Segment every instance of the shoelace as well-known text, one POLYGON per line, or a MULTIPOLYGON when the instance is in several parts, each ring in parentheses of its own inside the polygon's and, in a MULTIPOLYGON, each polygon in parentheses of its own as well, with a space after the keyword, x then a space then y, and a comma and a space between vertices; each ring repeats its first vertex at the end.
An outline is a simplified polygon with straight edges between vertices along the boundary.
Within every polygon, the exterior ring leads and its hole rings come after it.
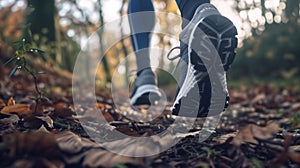
MULTIPOLYGON (((180 54, 176 55, 172 57, 171 58, 171 54, 174 50, 179 49, 180 49, 180 46, 175 46, 177 47, 174 47, 168 52, 167 57, 170 61, 173 61, 180 57, 180 54)), ((174 75, 177 68, 180 62, 178 62, 175 67, 172 71, 171 74, 174 75)))
POLYGON ((171 54, 174 50, 179 49, 181 48, 179 46, 175 46, 177 47, 174 47, 168 52, 167 57, 170 61, 172 61, 180 57, 180 54, 176 55, 172 57, 170 57, 171 54))

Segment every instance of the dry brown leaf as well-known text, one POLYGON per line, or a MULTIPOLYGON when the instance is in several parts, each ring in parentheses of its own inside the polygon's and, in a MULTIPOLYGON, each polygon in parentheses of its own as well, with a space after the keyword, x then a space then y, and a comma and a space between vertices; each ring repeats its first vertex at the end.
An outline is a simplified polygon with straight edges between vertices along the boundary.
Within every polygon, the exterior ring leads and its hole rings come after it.
POLYGON ((32 116, 34 115, 26 117, 25 117, 23 121, 24 121, 24 122, 23 126, 29 128, 33 129, 37 129, 44 125, 48 127, 48 128, 52 128, 54 127, 54 123, 51 117, 47 115, 45 116, 32 116))
POLYGON ((39 131, 37 132, 33 132, 21 133, 21 132, 5 135, 3 137, 3 143, 10 144, 9 149, 9 154, 11 157, 15 157, 17 155, 26 155, 43 157, 48 158, 60 158, 61 155, 60 150, 53 135, 53 134, 48 133, 43 131, 39 131))
POLYGON ((37 102, 36 101, 31 103, 30 108, 33 113, 34 117, 35 116, 39 115, 40 116, 44 114, 54 110, 53 105, 53 103, 47 98, 43 98, 37 102))
POLYGON ((7 106, 10 106, 15 104, 15 100, 12 98, 14 97, 10 97, 7 103, 7 106))
POLYGON ((38 159, 24 160, 18 160, 13 163, 10 167, 19 168, 33 168, 37 167, 38 168, 42 167, 47 168, 64 168, 64 163, 62 161, 56 160, 51 160, 51 161, 47 159, 41 158, 36 158, 38 159))
POLYGON ((233 138, 237 135, 237 132, 232 132, 234 133, 230 133, 222 135, 219 137, 214 138, 214 140, 218 143, 216 144, 221 144, 225 143, 228 139, 233 138))
POLYGON ((51 117, 49 116, 37 116, 35 117, 45 122, 49 128, 53 128, 55 126, 53 125, 54 123, 51 117))
POLYGON ((5 102, 1 99, 0 100, 0 107, 2 107, 6 106, 5 102))
POLYGON ((238 133, 236 137, 234 138, 233 142, 235 145, 239 145, 245 142, 248 142, 257 143, 256 139, 255 141, 255 138, 266 139, 270 138, 276 133, 280 130, 279 124, 274 122, 272 123, 271 123, 265 127, 261 127, 253 124, 246 125, 245 127, 240 128, 238 133))
POLYGON ((18 115, 13 114, 11 115, 10 116, 6 118, 0 119, 0 124, 4 125, 9 124, 17 123, 20 119, 18 116, 18 115))
POLYGON ((123 156, 107 151, 103 149, 102 150, 96 149, 92 149, 88 152, 86 152, 86 156, 82 163, 82 166, 85 167, 115 167, 119 164, 127 164, 134 165, 136 167, 146 167, 146 165, 144 162, 146 159, 135 157, 127 157, 123 156))
POLYGON ((289 159, 294 162, 298 164, 299 166, 300 162, 300 156, 299 152, 297 152, 299 148, 299 146, 291 146, 292 136, 287 134, 284 138, 285 138, 284 145, 284 150, 279 154, 278 154, 276 158, 274 158, 272 162, 276 164, 282 164, 288 160, 289 159))
POLYGON ((112 115, 108 112, 102 112, 103 115, 106 120, 106 121, 110 122, 115 121, 115 120, 112 115))
POLYGON ((33 129, 37 129, 41 127, 43 125, 43 121, 40 119, 34 116, 29 116, 24 118, 24 122, 23 126, 27 128, 33 129))
POLYGON ((264 93, 260 93, 262 94, 259 94, 254 98, 251 100, 252 105, 253 104, 265 99, 266 99, 266 94, 264 93))
POLYGON ((293 146, 289 146, 289 149, 296 152, 300 152, 300 145, 291 145, 293 146))
POLYGON ((97 102, 94 106, 100 108, 100 109, 104 109, 105 105, 104 107, 104 104, 100 103, 97 102))
POLYGON ((58 103, 54 105, 55 110, 65 108, 69 107, 68 106, 68 105, 64 103, 58 103))
POLYGON ((246 93, 244 92, 235 91, 231 91, 230 96, 230 103, 233 103, 234 104, 242 102, 248 99, 248 97, 246 93))
POLYGON ((94 119, 101 120, 101 121, 105 119, 108 122, 116 121, 115 120, 112 115, 108 112, 106 112, 102 109, 95 109, 95 107, 93 108, 89 108, 85 111, 83 115, 74 116, 76 117, 74 118, 85 119, 94 119), (102 113, 102 117, 101 115, 100 113, 102 113))
MULTIPOLYGON (((140 166, 145 166, 147 159, 143 158, 133 157, 127 157, 120 155, 116 154, 106 150, 102 145, 103 144, 98 144, 89 140, 90 139, 82 138, 71 132, 67 131, 56 135, 55 136, 59 146, 64 156, 65 160, 68 164, 82 164, 83 167, 113 167, 119 164, 130 164, 140 166)), ((120 145, 120 142, 116 142, 110 145, 120 145)), ((144 150, 148 148, 140 145, 144 150)))
POLYGON ((17 113, 20 116, 26 115, 30 115, 32 112, 28 106, 29 105, 21 104, 15 104, 13 105, 7 106, 2 109, 1 112, 2 113, 9 114, 13 113, 17 113))
POLYGON ((67 131, 55 135, 55 138, 62 151, 65 152, 72 154, 75 154, 88 148, 94 148, 99 147, 99 145, 85 138, 81 138, 72 132, 68 131, 67 131))
MULTIPOLYGON (((143 139, 133 139, 129 137, 123 139, 110 142, 106 142, 102 144, 109 149, 116 150, 114 151, 119 151, 119 153, 126 153, 127 155, 144 156, 151 156, 155 153, 159 153, 163 150, 161 149, 166 149, 176 142, 177 137, 173 135, 169 134, 165 134, 167 135, 161 136, 153 135, 153 136, 143 139)), ((151 157, 148 158, 151 159, 151 157)))
POLYGON ((295 112, 300 110, 300 103, 296 103, 292 104, 292 105, 290 109, 289 108, 290 111, 295 112))
MULTIPOLYGON (((132 129, 127 127, 117 127, 116 130, 126 135, 134 137, 140 137, 141 135, 139 133, 132 129)), ((115 135, 110 135, 113 136, 115 135)), ((109 134, 108 136, 110 136, 109 134)))
POLYGON ((75 112, 70 108, 69 107, 67 104, 63 103, 58 103, 54 105, 54 115, 55 115, 59 117, 69 117, 75 114, 75 112))
POLYGON ((300 164, 300 154, 293 152, 289 152, 288 155, 289 158, 293 161, 299 164, 300 164))
MULTIPOLYGON (((44 125, 40 125, 42 126, 37 130, 34 132, 41 132, 50 133, 45 127, 44 125)), ((52 131, 51 133, 53 134, 52 131)))

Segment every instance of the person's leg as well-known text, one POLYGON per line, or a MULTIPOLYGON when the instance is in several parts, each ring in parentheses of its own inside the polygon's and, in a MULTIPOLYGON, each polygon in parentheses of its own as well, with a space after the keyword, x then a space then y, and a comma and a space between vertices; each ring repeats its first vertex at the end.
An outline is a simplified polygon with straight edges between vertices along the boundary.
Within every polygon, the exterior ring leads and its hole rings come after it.
POLYGON ((137 70, 137 75, 133 84, 132 92, 130 98, 131 98, 130 103, 131 105, 146 104, 153 104, 155 100, 159 99, 160 93, 156 85, 156 77, 154 73, 150 67, 150 59, 149 52, 151 36, 155 23, 155 17, 154 8, 151 0, 130 0, 128 8, 129 20, 131 31, 131 39, 136 58, 137 70), (152 95, 153 97, 148 98, 152 95))
POLYGON ((175 115, 191 117, 204 117, 214 115, 221 113, 220 107, 227 107, 229 98, 227 90, 226 76, 226 72, 233 61, 235 54, 235 49, 237 46, 237 31, 232 22, 225 17, 221 15, 215 7, 209 3, 209 0, 176 0, 183 19, 182 24, 182 32, 180 35, 180 51, 181 59, 189 66, 184 66, 181 69, 181 77, 177 94, 173 107, 172 113, 175 115), (216 76, 209 76, 208 73, 212 69, 218 69, 216 76), (215 63, 219 60, 220 65, 215 63), (224 70, 219 71, 222 67, 224 70))
POLYGON ((194 15, 197 8, 201 5, 205 3, 210 3, 210 0, 176 0, 176 2, 181 13, 181 16, 184 18, 182 24, 183 29, 187 23, 187 21, 190 21, 194 15))
POLYGON ((154 8, 151 0, 130 0, 128 8, 129 20, 131 31, 131 39, 133 47, 136 57, 137 69, 138 73, 146 67, 150 67, 150 63, 149 52, 146 51, 150 48, 151 32, 154 26, 155 22, 154 8), (138 14, 138 12, 147 12, 147 14, 144 13, 138 14))

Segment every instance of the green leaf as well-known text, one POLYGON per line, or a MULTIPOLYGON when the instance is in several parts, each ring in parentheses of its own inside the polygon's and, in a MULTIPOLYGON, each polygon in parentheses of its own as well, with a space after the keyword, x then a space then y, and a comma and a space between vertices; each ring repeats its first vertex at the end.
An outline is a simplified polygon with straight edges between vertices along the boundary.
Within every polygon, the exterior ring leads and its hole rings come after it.
POLYGON ((252 158, 251 159, 252 163, 254 164, 256 168, 263 168, 264 167, 261 161, 258 159, 254 157, 252 158))
POLYGON ((201 149, 207 153, 207 154, 209 158, 212 154, 213 153, 211 149, 207 147, 202 147, 201 149))
POLYGON ((9 77, 12 77, 16 72, 19 68, 18 64, 17 66, 14 67, 11 71, 9 75, 9 77))
POLYGON ((127 166, 123 164, 119 164, 115 165, 115 168, 127 168, 127 166))
POLYGON ((24 54, 23 50, 19 49, 19 51, 18 49, 16 53, 18 56, 22 56, 24 54))
POLYGON ((201 168, 207 168, 211 167, 207 164, 205 163, 201 165, 201 168))
POLYGON ((24 49, 25 51, 29 51, 31 49, 31 45, 27 43, 26 45, 25 43, 24 49))
POLYGON ((17 41, 13 42, 13 45, 17 48, 23 47, 22 46, 22 41, 18 40, 20 41, 17 41))
POLYGON ((285 110, 281 108, 282 109, 279 109, 276 113, 281 116, 285 113, 285 110))
POLYGON ((8 65, 9 64, 15 59, 17 58, 14 56, 13 57, 9 59, 9 60, 4 63, 4 65, 8 65))

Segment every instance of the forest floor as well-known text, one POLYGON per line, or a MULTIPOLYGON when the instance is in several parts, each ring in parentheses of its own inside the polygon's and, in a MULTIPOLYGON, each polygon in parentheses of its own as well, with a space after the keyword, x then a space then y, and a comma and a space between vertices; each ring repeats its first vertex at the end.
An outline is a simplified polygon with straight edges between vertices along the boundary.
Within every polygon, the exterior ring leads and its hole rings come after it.
POLYGON ((230 89, 230 107, 224 112, 216 129, 205 131, 211 134, 205 141, 199 141, 200 136, 204 136, 201 127, 205 120, 197 119, 192 127, 185 128, 190 119, 172 117, 170 110, 171 103, 168 103, 165 111, 153 120, 145 122, 136 122, 133 117, 148 116, 147 107, 141 106, 142 115, 125 104, 118 110, 114 108, 113 101, 107 90, 103 88, 96 91, 96 101, 88 105, 74 105, 73 102, 71 81, 54 75, 48 74, 40 75, 38 87, 44 90, 45 96, 37 101, 34 83, 29 75, 19 72, 12 78, 8 78, 9 70, 1 65, 0 90, 0 167, 116 167, 120 168, 131 167, 222 167, 297 167, 300 163, 300 92, 286 87, 271 87, 264 85, 235 87, 230 89), (146 154, 155 149, 159 150, 165 147, 169 141, 180 140, 175 145, 155 155, 146 157, 137 157, 123 156, 109 151, 104 147, 111 146, 123 150, 129 150, 138 155, 146 154), (171 137, 163 136, 158 139, 154 136, 166 130, 176 120, 181 120, 178 129, 183 129, 182 133, 175 134, 171 137), (114 131, 119 131, 131 137, 149 137, 149 141, 133 145, 130 138, 119 139, 115 136, 114 131), (108 124, 100 124, 96 119, 99 115, 100 110, 108 124), (80 121, 89 121, 83 128, 80 121), (98 135, 99 139, 95 139, 93 135, 98 135))

